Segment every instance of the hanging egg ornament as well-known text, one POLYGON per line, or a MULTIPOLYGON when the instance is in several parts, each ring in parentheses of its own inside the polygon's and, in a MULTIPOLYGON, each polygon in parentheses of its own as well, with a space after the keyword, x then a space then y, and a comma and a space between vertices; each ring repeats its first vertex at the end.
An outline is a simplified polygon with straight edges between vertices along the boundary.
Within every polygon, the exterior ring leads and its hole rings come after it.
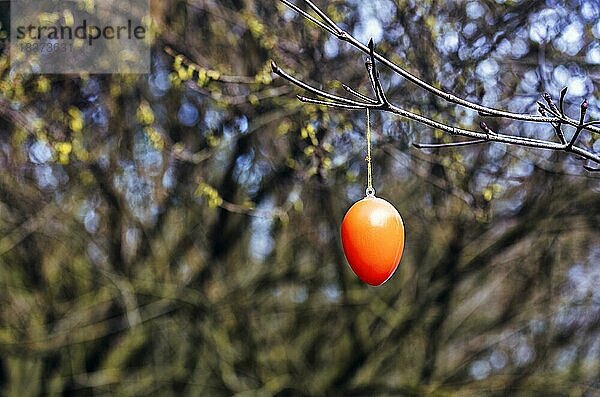
POLYGON ((364 282, 373 286, 378 286, 383 284, 393 275, 399 264, 403 254, 405 237, 403 220, 395 207, 386 200, 376 197, 372 182, 371 136, 369 107, 366 111, 367 175, 367 182, 366 197, 352 205, 344 217, 341 227, 341 233, 343 249, 350 266, 356 275, 364 282))
POLYGON ((350 266, 356 275, 364 282, 373 286, 378 286, 383 284, 393 275, 399 264, 403 253, 405 236, 402 218, 396 208, 386 200, 376 197, 372 194, 368 194, 365 198, 355 203, 347 212, 342 223, 341 230, 343 250, 350 266))

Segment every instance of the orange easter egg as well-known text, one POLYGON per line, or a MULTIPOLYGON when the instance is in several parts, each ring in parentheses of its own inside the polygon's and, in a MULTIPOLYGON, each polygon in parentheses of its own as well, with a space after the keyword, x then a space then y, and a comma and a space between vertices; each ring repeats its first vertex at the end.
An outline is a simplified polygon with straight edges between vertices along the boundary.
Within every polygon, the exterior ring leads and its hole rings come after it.
POLYGON ((391 277, 397 268, 403 253, 405 236, 402 218, 394 206, 387 201, 373 196, 368 196, 353 205, 347 212, 343 220, 341 228, 342 243, 345 255, 353 271, 363 282, 375 286, 381 285, 391 277))

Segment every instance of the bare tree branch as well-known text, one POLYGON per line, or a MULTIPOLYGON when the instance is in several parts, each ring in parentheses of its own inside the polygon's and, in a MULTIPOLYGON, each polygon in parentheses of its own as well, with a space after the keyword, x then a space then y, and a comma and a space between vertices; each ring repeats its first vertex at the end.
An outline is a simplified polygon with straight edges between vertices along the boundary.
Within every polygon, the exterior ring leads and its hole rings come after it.
MULTIPOLYGON (((383 56, 375 52, 373 39, 366 46, 336 24, 318 7, 311 0, 303 0, 306 5, 317 14, 321 21, 287 0, 279 0, 340 40, 348 43, 369 56, 365 64, 375 98, 371 99, 346 85, 342 87, 348 92, 359 98, 360 101, 352 100, 318 89, 289 74, 272 62, 273 72, 293 84, 325 100, 298 96, 302 102, 342 109, 371 109, 389 112, 443 131, 450 134, 472 138, 472 141, 435 144, 414 144, 416 148, 429 149, 472 145, 487 142, 495 142, 535 148, 567 152, 594 163, 600 165, 600 156, 591 150, 575 146, 582 131, 587 130, 600 134, 599 121, 584 122, 588 105, 586 100, 582 103, 579 121, 564 115, 564 100, 568 87, 561 89, 558 107, 546 91, 542 95, 547 105, 538 101, 540 116, 516 113, 488 107, 462 99, 450 93, 443 91, 420 79, 383 56), (484 132, 472 131, 441 123, 430 118, 411 112, 389 102, 383 89, 375 62, 377 60, 404 78, 447 102, 477 111, 481 116, 504 118, 517 121, 543 123, 550 123, 554 128, 559 142, 503 134, 492 131, 484 121, 479 125, 484 132), (577 129, 570 141, 566 140, 562 128, 565 124, 577 129)), ((585 165, 584 169, 593 172, 597 169, 585 165)))

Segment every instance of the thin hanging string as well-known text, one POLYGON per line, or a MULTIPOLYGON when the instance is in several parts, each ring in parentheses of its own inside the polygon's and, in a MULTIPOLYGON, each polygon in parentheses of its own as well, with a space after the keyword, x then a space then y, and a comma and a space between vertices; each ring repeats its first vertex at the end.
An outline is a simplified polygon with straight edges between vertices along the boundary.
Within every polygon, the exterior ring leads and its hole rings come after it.
POLYGON ((366 129, 367 151, 367 155, 366 159, 367 165, 367 172, 368 176, 367 179, 367 183, 366 196, 375 196, 375 191, 372 185, 372 170, 371 147, 371 135, 370 120, 370 116, 369 107, 366 110, 366 129))

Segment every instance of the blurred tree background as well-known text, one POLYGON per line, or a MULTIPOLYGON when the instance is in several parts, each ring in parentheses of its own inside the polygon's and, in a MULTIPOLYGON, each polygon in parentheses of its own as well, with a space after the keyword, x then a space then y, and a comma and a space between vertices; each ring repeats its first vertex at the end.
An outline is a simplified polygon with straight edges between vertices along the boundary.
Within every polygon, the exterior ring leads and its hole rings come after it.
MULTIPOLYGON (((332 110, 298 103, 295 88, 270 74, 270 58, 308 81, 334 91, 344 83, 368 93, 364 55, 335 40, 275 0, 153 0, 152 15, 156 34, 150 75, 21 75, 11 70, 4 39, 0 64, 0 396, 62 395, 331 396, 410 395, 469 396, 600 396, 600 178, 583 172, 581 160, 558 153, 492 144, 427 152, 412 149, 411 143, 449 140, 437 131, 384 114, 373 113, 375 189, 398 208, 406 224, 407 241, 403 260, 395 276, 379 289, 362 285, 347 266, 338 231, 345 211, 365 194, 364 112, 332 110)), ((569 85, 566 110, 576 117, 582 98, 588 98, 590 117, 600 118, 600 5, 596 0, 335 1, 317 3, 365 43, 373 36, 378 50, 419 76, 458 95, 491 106, 533 113, 542 90, 554 94, 569 85)), ((412 110, 455 125, 475 129, 481 118, 472 112, 446 104, 382 69, 382 79, 390 99, 412 110)), ((488 119, 489 126, 523 136, 550 137, 552 127, 488 119)), ((600 137, 585 133, 581 142, 600 152, 600 137)), ((0 2, 6 30, 6 2, 0 2)))

